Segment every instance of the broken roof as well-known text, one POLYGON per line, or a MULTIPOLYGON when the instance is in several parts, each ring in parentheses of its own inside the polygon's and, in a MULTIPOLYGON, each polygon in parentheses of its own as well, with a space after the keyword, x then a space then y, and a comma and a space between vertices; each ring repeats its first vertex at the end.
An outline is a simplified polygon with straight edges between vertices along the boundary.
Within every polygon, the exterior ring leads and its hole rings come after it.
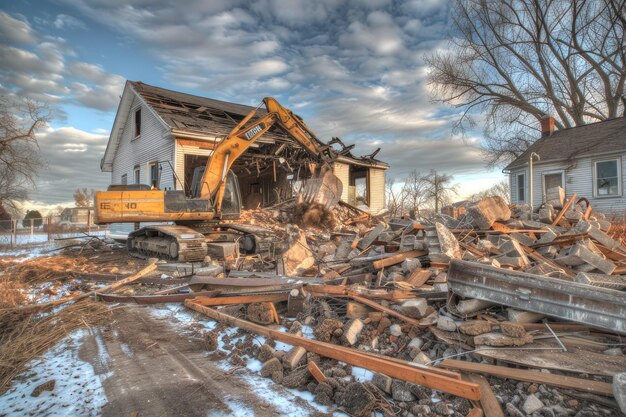
POLYGON ((527 164, 532 151, 538 154, 541 159, 537 164, 550 161, 569 160, 580 157, 606 153, 626 151, 626 117, 620 117, 614 119, 556 131, 550 136, 546 136, 539 139, 533 144, 521 155, 507 166, 504 170, 511 170, 527 164))
MULTIPOLYGON (((127 117, 132 100, 128 91, 132 91, 136 94, 150 107, 165 126, 172 130, 173 135, 186 134, 209 136, 215 139, 226 135, 246 116, 256 108, 253 107, 179 92, 149 85, 142 82, 128 80, 118 110, 105 155, 101 163, 101 167, 105 172, 111 169, 114 155, 119 139, 118 135, 123 127, 123 121, 127 117)), ((274 126, 259 139, 260 144, 266 141, 292 141, 291 137, 284 132, 280 127, 274 126)), ((339 154, 353 163, 376 165, 387 169, 389 165, 373 158, 374 154, 357 158, 351 154, 339 154)), ((260 117, 267 113, 265 108, 259 107, 255 117, 260 117)), ((319 145, 325 144, 318 140, 319 145)))

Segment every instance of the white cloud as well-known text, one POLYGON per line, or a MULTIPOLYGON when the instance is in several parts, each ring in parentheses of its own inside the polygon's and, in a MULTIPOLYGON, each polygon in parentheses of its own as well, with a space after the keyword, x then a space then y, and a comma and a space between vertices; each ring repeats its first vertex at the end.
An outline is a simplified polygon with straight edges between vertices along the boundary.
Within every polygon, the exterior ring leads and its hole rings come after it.
POLYGON ((36 38, 30 26, 27 22, 18 18, 15 18, 5 12, 0 11, 0 42, 8 44, 30 44, 34 43, 36 38))

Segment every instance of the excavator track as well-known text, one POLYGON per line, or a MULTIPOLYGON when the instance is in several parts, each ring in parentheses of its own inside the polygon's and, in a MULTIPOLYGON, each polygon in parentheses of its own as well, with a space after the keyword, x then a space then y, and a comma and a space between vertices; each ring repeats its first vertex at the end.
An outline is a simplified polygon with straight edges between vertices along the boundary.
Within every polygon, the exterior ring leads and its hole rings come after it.
POLYGON ((127 246, 128 250, 132 254, 146 255, 175 260, 182 262, 200 262, 204 260, 207 254, 207 245, 204 236, 193 229, 184 226, 174 225, 155 225, 153 226, 146 226, 128 235, 127 246))

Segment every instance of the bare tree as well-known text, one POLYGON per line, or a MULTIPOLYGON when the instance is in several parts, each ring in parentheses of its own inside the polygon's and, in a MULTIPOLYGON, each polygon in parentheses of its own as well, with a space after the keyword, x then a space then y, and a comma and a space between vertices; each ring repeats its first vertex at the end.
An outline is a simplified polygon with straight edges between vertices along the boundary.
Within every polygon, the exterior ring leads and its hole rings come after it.
POLYGON ((396 183, 395 178, 387 177, 385 181, 385 187, 386 205, 389 212, 392 217, 401 216, 403 212, 404 202, 406 196, 404 188, 393 188, 396 183))
POLYGON ((88 207, 92 206, 95 193, 95 189, 81 188, 77 188, 73 195, 75 202, 76 207, 88 207))
POLYGON ((456 0, 453 15, 455 33, 446 51, 430 55, 427 60, 431 68, 430 79, 436 99, 462 108, 464 112, 458 125, 462 128, 474 126, 473 114, 478 113, 483 121, 486 139, 484 145, 485 156, 491 165, 505 163, 518 156, 537 138, 538 121, 547 115, 553 115, 558 129, 576 126, 620 116, 624 108, 622 97, 625 93, 626 73, 626 0, 456 0))
POLYGON ((435 213, 439 213, 439 209, 445 205, 451 202, 451 195, 457 193, 456 190, 457 186, 452 184, 453 176, 445 173, 441 174, 434 170, 430 170, 429 174, 422 177, 425 188, 424 196, 433 206, 435 213))
POLYGON ((43 161, 40 156, 36 138, 36 132, 47 124, 48 116, 45 108, 31 100, 15 100, 2 96, 0 100, 0 201, 7 210, 19 210, 18 202, 26 199, 28 195, 28 190, 34 188, 38 170, 43 166, 43 161))
POLYGON ((402 191, 404 195, 404 209, 408 211, 411 218, 415 219, 420 217, 422 208, 427 201, 426 190, 427 192, 427 184, 424 179, 426 177, 417 170, 413 170, 410 174, 404 181, 404 185, 402 191))
POLYGON ((474 194, 469 197, 469 201, 478 201, 484 198, 491 196, 498 196, 504 199, 505 202, 510 203, 510 184, 508 180, 503 180, 484 190, 474 194))

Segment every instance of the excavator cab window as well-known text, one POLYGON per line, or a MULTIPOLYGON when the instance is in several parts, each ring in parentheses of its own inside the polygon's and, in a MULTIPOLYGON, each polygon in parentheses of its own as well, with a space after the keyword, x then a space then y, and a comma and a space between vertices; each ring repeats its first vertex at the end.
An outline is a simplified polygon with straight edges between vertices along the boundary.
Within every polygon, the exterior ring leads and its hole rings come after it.
POLYGON ((226 182, 223 200, 221 209, 222 213, 222 219, 228 220, 229 219, 235 219, 239 218, 241 207, 241 196, 238 183, 238 180, 235 174, 231 171, 229 171, 226 178, 226 182))

